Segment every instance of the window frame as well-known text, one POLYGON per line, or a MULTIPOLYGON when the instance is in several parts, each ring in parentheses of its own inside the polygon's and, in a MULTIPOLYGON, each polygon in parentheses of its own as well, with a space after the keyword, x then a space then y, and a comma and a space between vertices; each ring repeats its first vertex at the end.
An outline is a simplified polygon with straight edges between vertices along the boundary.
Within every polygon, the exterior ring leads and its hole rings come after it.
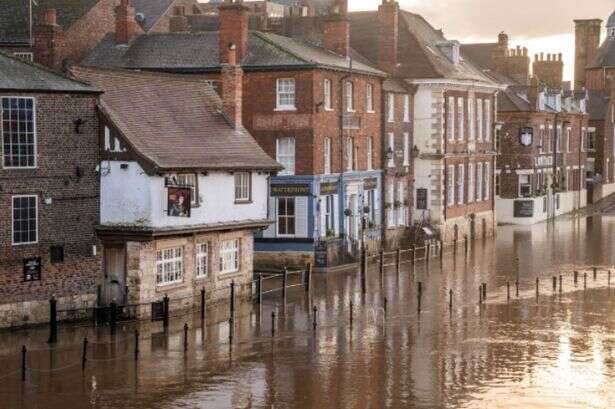
POLYGON ((408 94, 404 94, 403 97, 403 108, 404 112, 403 117, 403 122, 408 123, 410 122, 410 95, 408 94))
POLYGON ((165 187, 173 186, 190 188, 191 192, 191 207, 197 207, 200 205, 199 186, 199 175, 196 173, 174 173, 166 175, 165 181, 165 187), (183 183, 179 180, 183 178, 187 181, 189 176, 194 178, 194 184, 183 183), (175 177, 175 184, 168 183, 175 177))
POLYGON ((393 93, 388 93, 387 100, 387 123, 391 123, 395 122, 395 94, 393 93))
POLYGON ((324 137, 324 150, 323 154, 324 158, 324 163, 323 170, 324 174, 328 175, 332 173, 332 138, 328 137, 324 137))
POLYGON ((456 201, 455 198, 455 165, 447 165, 446 186, 446 204, 449 208, 454 206, 456 201))
POLYGON ((210 260, 210 246, 208 242, 197 242, 195 248, 195 277, 198 279, 203 279, 208 278, 210 268, 209 264, 210 260), (205 249, 203 253, 202 249, 203 245, 205 249), (204 273, 200 272, 204 269, 204 273))
POLYGON ((276 161, 284 166, 284 169, 278 172, 278 176, 291 176, 295 175, 296 171, 296 138, 287 136, 288 137, 278 137, 276 140, 276 161), (288 153, 280 154, 281 141, 292 141, 292 154, 288 153), (286 162, 283 162, 281 158, 292 158, 292 170, 288 169, 285 165, 286 162))
POLYGON ((234 195, 236 204, 243 204, 252 202, 252 173, 247 171, 243 172, 238 172, 234 173, 234 195), (244 193, 243 190, 247 190, 247 196, 238 197, 238 188, 242 191, 239 193, 244 193), (242 186, 241 182, 244 182, 247 181, 246 186, 242 186), (240 184, 238 187, 238 177, 240 184))
POLYGON ((468 172, 467 183, 468 184, 467 191, 467 203, 469 204, 474 202, 475 200, 475 168, 474 163, 470 162, 469 164, 468 162, 468 169, 467 174, 468 172))
POLYGON ((323 82, 323 99, 324 109, 327 111, 333 111, 332 104, 332 82, 330 79, 326 78, 323 82))
POLYGON ((456 128, 455 123, 456 119, 455 114, 455 107, 456 103, 455 101, 455 97, 449 95, 447 105, 447 128, 446 126, 447 134, 447 140, 451 142, 455 140, 455 136, 456 128))
POLYGON ((374 88, 372 83, 367 83, 366 88, 366 112, 369 113, 375 113, 374 96, 374 88))
POLYGON ((409 132, 404 132, 403 135, 403 166, 407 167, 408 166, 410 165, 410 136, 409 132))
POLYGON ((34 245, 39 243, 39 204, 38 195, 28 194, 20 194, 16 195, 11 195, 11 242, 12 246, 21 246, 34 245), (15 199, 22 199, 24 198, 34 198, 35 222, 35 227, 34 232, 36 237, 34 241, 22 242, 15 242, 15 199))
POLYGON ((158 249, 156 251, 156 286, 159 287, 177 284, 183 282, 185 277, 185 267, 184 256, 185 252, 183 246, 179 246, 177 247, 173 247, 158 249), (176 263, 179 261, 180 263, 180 278, 174 280, 166 281, 159 281, 159 275, 160 273, 164 277, 166 273, 164 271, 161 273, 157 272, 160 265, 176 263), (165 251, 174 251, 174 257, 170 258, 165 258, 165 251), (181 253, 179 257, 177 255, 177 249, 181 253), (159 253, 162 254, 162 258, 159 260, 159 253))
POLYGON ((519 174, 518 177, 518 197, 523 198, 527 198, 532 197, 532 175, 528 174, 519 174), (523 183, 522 182, 522 177, 527 178, 527 182, 523 183), (524 191, 526 188, 528 192, 524 193, 524 191))
POLYGON ((38 169, 38 144, 37 121, 37 101, 35 97, 17 96, 11 95, 8 95, 0 97, 0 152, 2 153, 1 168, 4 169, 38 169), (4 112, 3 105, 5 99, 29 100, 32 101, 32 117, 33 151, 33 166, 6 166, 6 160, 4 146, 5 131, 4 126, 4 112))
POLYGON ((373 138, 371 137, 367 137, 367 150, 366 154, 367 158, 366 157, 367 163, 367 170, 369 171, 373 170, 373 138))
POLYGON ((394 132, 388 132, 388 146, 386 154, 385 152, 385 157, 389 150, 392 152, 391 158, 387 160, 387 168, 391 168, 395 167, 395 136, 394 132))
POLYGON ((462 96, 457 99, 457 110, 456 114, 457 124, 457 134, 456 136, 459 141, 463 141, 465 138, 465 100, 462 96))
POLYGON ((241 239, 237 238, 226 240, 221 240, 219 246, 219 276, 227 275, 237 273, 241 271, 241 262, 240 255, 241 243, 241 239), (225 258, 228 252, 233 259, 234 260, 230 260, 233 265, 230 269, 225 265, 226 260, 225 258), (225 243, 234 243, 234 246, 232 247, 225 248, 225 243))
POLYGON ((483 167, 483 163, 481 162, 477 162, 475 166, 476 166, 476 177, 475 192, 476 202, 482 202, 483 200, 483 191, 484 189, 483 184, 484 176, 483 167))
POLYGON ((456 194, 456 201, 457 205, 463 205, 465 202, 465 164, 458 164, 456 168, 456 172, 455 176, 456 186, 457 191, 456 194))
POLYGON ((347 136, 346 138, 345 161, 345 165, 346 171, 347 171, 351 172, 355 170, 355 157, 354 146, 355 146, 353 137, 347 136))
POLYGON ((349 80, 345 82, 344 89, 344 95, 346 107, 346 112, 355 112, 354 99, 354 84, 353 82, 349 80))
POLYGON ((296 110, 296 83, 295 78, 289 77, 276 79, 276 111, 291 111, 296 110), (281 89, 281 84, 286 81, 292 84, 292 93, 287 90, 283 92, 281 89), (292 104, 285 104, 281 103, 283 95, 288 96, 292 95, 292 104))
POLYGON ((296 237, 297 233, 297 216, 296 205, 297 207, 296 197, 288 196, 281 196, 276 198, 276 233, 277 237, 283 237, 291 238, 296 237), (281 216, 280 209, 280 201, 283 200, 286 202, 286 211, 288 211, 288 201, 293 200, 293 210, 294 210, 292 215, 287 213, 281 216), (280 233, 281 220, 283 219, 287 221, 283 224, 286 228, 286 233, 280 233), (289 229, 289 225, 288 222, 292 219, 293 221, 293 233, 288 233, 289 229))

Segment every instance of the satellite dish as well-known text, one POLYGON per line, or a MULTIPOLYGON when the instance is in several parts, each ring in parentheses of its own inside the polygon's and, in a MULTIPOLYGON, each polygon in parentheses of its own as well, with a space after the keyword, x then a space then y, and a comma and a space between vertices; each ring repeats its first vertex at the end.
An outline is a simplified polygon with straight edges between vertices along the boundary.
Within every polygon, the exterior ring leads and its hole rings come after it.
POLYGON ((136 16, 136 21, 140 23, 143 23, 145 20, 145 15, 142 13, 137 13, 136 16))

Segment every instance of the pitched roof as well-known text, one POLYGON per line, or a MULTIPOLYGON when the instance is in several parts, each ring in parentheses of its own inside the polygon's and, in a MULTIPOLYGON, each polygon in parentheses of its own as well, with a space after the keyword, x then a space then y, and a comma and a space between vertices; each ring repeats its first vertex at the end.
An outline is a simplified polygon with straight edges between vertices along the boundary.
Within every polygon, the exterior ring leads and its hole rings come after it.
POLYGON ((593 61, 589 67, 592 68, 615 67, 615 36, 610 36, 609 38, 608 36, 599 49, 593 61))
MULTIPOLYGON (((446 40, 442 32, 433 28, 422 16, 406 11, 400 11, 399 22, 399 74, 408 79, 420 79, 443 78, 455 80, 468 80, 493 85, 493 81, 484 75, 468 58, 464 58, 457 64, 453 63, 439 48, 438 44, 446 40)), ((368 12, 354 12, 349 14, 351 25, 351 45, 372 61, 378 61, 378 35, 379 29, 378 22, 378 11, 370 11, 368 12)))
POLYGON ((492 56, 494 51, 497 49, 498 45, 497 43, 477 43, 473 44, 461 44, 461 51, 463 56, 469 58, 475 64, 480 68, 485 69, 489 69, 493 68, 493 61, 492 56))
POLYGON ((589 100, 587 108, 591 120, 605 120, 607 117, 609 105, 609 91, 593 91, 588 91, 589 100))
POLYGON ((196 169, 202 170, 249 169, 276 170, 282 168, 263 151, 248 132, 244 128, 233 129, 222 114, 222 102, 214 90, 203 82, 169 74, 160 74, 111 69, 91 69, 75 66, 72 70, 75 76, 96 86, 105 91, 100 100, 101 109, 115 125, 135 151, 157 168, 163 170, 196 169))
MULTIPOLYGON (((114 67, 185 72, 204 70, 216 70, 220 68, 218 32, 205 32, 201 33, 176 33, 150 34, 138 36, 127 46, 116 46, 113 33, 108 34, 82 63, 86 66, 114 67)), ((347 59, 323 48, 313 45, 301 40, 284 37, 270 33, 253 31, 249 33, 248 52, 242 60, 242 66, 245 70, 262 68, 283 67, 299 68, 306 67, 320 67, 347 71, 349 63, 347 59)), ((355 60, 353 67, 354 71, 384 76, 384 72, 355 60)))
POLYGON ((49 69, 0 52, 0 86, 0 90, 11 90, 45 92, 98 93, 97 89, 87 84, 69 78, 59 74, 49 69))
POLYGON ((145 20, 141 21, 137 20, 145 32, 150 30, 160 19, 176 0, 131 0, 131 5, 135 8, 135 12, 143 14, 145 20))
POLYGON ((30 23, 31 5, 29 0, 2 0, 0 3, 0 44, 30 44, 30 23))
POLYGON ((33 19, 34 25, 40 24, 42 21, 44 16, 44 12, 49 9, 56 9, 57 17, 57 22, 65 31, 69 28, 79 19, 89 12, 91 8, 95 6, 100 0, 35 0, 33 11, 33 19))

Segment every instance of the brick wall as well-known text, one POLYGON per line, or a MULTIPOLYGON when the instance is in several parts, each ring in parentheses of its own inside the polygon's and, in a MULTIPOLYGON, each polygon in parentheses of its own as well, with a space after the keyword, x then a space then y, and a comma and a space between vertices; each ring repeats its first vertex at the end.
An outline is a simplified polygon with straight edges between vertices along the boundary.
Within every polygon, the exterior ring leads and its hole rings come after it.
POLYGON ((96 112, 96 97, 84 95, 0 93, 1 95, 36 97, 37 169, 0 169, 0 225, 5 226, 0 232, 0 263, 2 270, 0 277, 0 303, 7 303, 35 300, 46 300, 53 295, 57 297, 95 293, 100 275, 100 258, 92 255, 92 248, 97 242, 93 228, 99 221, 99 180, 95 170, 98 163, 98 122, 96 112), (16 194, 30 194, 38 196, 38 244, 12 246, 12 205, 11 196, 16 194), (42 281, 24 282, 23 258, 42 257, 42 281), (50 263, 50 249, 52 245, 64 245, 64 262, 55 264, 50 263), (77 134, 73 123, 74 119, 82 119, 81 133, 77 134), (52 204, 46 204, 44 199, 51 199, 52 204), (76 175, 79 166, 81 177, 76 175))

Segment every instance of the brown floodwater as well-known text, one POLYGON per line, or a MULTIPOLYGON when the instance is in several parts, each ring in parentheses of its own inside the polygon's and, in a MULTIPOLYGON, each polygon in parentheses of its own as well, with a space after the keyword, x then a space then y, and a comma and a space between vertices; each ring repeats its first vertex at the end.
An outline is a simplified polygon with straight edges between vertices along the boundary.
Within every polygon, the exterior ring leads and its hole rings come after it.
POLYGON ((58 344, 51 349, 45 343, 46 329, 0 332, 0 408, 64 409, 93 408, 425 408, 615 408, 615 270, 610 284, 606 268, 614 264, 615 216, 569 217, 531 227, 499 227, 497 239, 474 243, 466 257, 464 249, 428 263, 404 264, 398 275, 394 267, 389 267, 381 280, 375 264, 368 275, 366 296, 362 296, 359 275, 351 272, 315 276, 309 298, 301 287, 290 290, 285 303, 279 294, 267 295, 261 307, 244 302, 236 313, 233 345, 229 345, 228 306, 209 310, 204 330, 198 317, 173 317, 167 335, 158 322, 140 324, 139 361, 134 362, 134 324, 121 325, 113 337, 107 329, 61 325, 58 344), (21 382, 21 344, 28 345, 26 381, 21 382), (81 369, 81 339, 88 337, 86 369, 81 369), (487 300, 482 306, 478 302, 481 282, 487 284, 487 300), (183 322, 189 322, 188 351, 184 353, 183 322), (562 275, 562 289, 552 290, 552 277, 562 275), (276 335, 271 337, 271 312, 276 311, 276 335), (419 313, 416 292, 421 281, 423 289, 419 313), (312 307, 317 306, 317 327, 314 331, 312 307), (449 310, 449 290, 453 291, 453 309, 449 310), (350 300, 354 304, 352 326, 349 307, 350 300), (572 270, 580 271, 576 287, 572 270), (539 278, 539 295, 536 299, 536 278, 539 278), (595 280, 591 267, 599 267, 595 280), (507 281, 510 286, 510 302, 507 298, 507 281), (518 298, 515 283, 520 282, 518 298))

